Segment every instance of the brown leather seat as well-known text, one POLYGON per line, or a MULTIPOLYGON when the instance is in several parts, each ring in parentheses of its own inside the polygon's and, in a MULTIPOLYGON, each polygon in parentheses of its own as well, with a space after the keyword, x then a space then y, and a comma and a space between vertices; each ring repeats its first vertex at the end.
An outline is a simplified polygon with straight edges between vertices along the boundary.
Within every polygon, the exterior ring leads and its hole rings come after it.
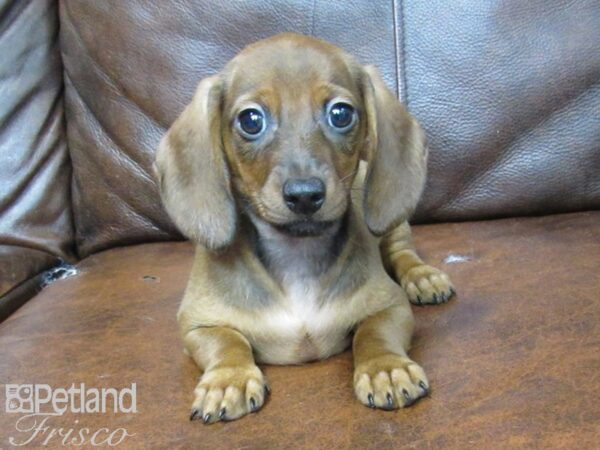
MULTIPOLYGON (((34 425, 17 421, 23 414, 5 412, 7 384, 47 384, 57 389, 84 382, 89 387, 123 388, 137 383, 137 414, 72 414, 47 417, 48 434, 37 436, 27 446, 38 449, 51 432, 125 428, 131 434, 119 448, 137 448, 598 448, 600 380, 600 137, 600 52, 600 8, 597 0, 389 1, 336 2, 296 0, 150 2, 146 0, 108 1, 0 0, 0 321, 0 357, 0 449, 8 449, 32 436, 16 431, 34 425), (188 102, 199 79, 217 72, 243 45, 281 31, 295 31, 323 38, 378 66, 385 80, 427 130, 430 152, 428 185, 414 219, 417 246, 426 260, 448 271, 460 293, 447 305, 415 309, 418 326, 412 356, 426 368, 434 389, 430 397, 401 412, 372 411, 353 400, 351 354, 299 367, 265 367, 274 391, 264 410, 236 422, 207 427, 187 421, 197 368, 183 353, 174 316, 187 279, 193 249, 181 237, 161 206, 151 165, 159 138, 188 102), (77 275, 43 286, 57 277, 44 271, 65 262, 76 264, 77 275)), ((49 437, 47 448, 62 448, 60 436, 49 437)))
MULTIPOLYGON (((536 218, 421 226, 415 228, 416 241, 425 258, 448 271, 459 290, 458 297, 445 305, 416 308, 417 329, 412 356, 427 369, 432 385, 432 395, 405 410, 390 412, 370 410, 353 399, 351 354, 347 352, 326 361, 299 366, 264 368, 274 391, 262 411, 235 422, 208 426, 187 420, 198 368, 181 350, 175 317, 194 251, 189 243, 158 243, 119 248, 92 255, 77 265, 79 275, 54 283, 0 325, 0 371, 4 383, 38 382, 57 387, 83 382, 88 386, 121 388, 137 383, 138 414, 67 414, 49 419, 49 427, 73 427, 74 422, 91 429, 124 427, 133 436, 126 438, 121 448, 240 448, 263 449, 300 448, 565 448, 597 448, 600 419, 599 353, 600 313, 598 270, 600 266, 600 211, 536 218)), ((18 414, 1 413, 0 421, 3 437, 23 439, 30 434, 14 431, 18 414)))

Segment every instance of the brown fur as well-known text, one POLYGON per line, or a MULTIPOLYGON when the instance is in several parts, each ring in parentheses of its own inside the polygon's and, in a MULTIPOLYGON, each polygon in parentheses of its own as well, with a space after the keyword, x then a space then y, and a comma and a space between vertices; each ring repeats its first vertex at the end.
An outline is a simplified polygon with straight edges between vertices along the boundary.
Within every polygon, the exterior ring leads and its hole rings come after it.
POLYGON ((423 370, 406 356, 414 323, 408 301, 433 304, 448 300, 453 290, 447 275, 423 263, 414 252, 406 219, 415 207, 424 184, 427 153, 422 130, 384 84, 374 68, 361 66, 349 55, 330 44, 300 35, 282 34, 251 45, 232 60, 219 75, 202 80, 193 99, 162 140, 155 161, 165 207, 183 233, 198 243, 195 262, 178 317, 185 349, 204 372, 196 389, 191 418, 202 418, 206 423, 238 418, 263 406, 267 382, 254 361, 282 364, 325 358, 344 349, 353 340, 355 363, 354 387, 358 399, 366 405, 388 409, 406 406, 427 393, 429 386, 423 370), (282 185, 288 178, 313 176, 323 178, 327 194, 322 207, 313 215, 315 220, 329 225, 321 234, 298 238, 280 230, 296 218, 282 199, 282 185), (233 125, 240 110, 257 105, 268 111, 269 126, 259 141, 244 140, 233 125), (358 118, 355 126, 343 136, 329 129, 323 118, 325 104, 338 98, 354 107, 358 118), (404 290, 385 273, 387 268, 404 290))

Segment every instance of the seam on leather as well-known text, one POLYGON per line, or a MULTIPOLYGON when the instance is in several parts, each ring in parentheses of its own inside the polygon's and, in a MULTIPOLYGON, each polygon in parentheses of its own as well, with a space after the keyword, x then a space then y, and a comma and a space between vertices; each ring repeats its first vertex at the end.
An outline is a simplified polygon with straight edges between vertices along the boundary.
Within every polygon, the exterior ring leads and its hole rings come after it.
POLYGON ((403 0, 392 0, 393 12, 394 40, 395 46, 396 68, 396 87, 399 100, 408 106, 408 98, 406 86, 405 71, 404 61, 405 55, 404 23, 403 4, 403 0))
POLYGON ((313 0, 312 7, 311 27, 310 30, 310 36, 314 36, 315 27, 316 13, 316 8, 317 0, 313 0))
POLYGON ((77 239, 78 234, 76 217, 75 190, 76 184, 74 163, 71 144, 69 137, 70 135, 69 124, 67 118, 67 102, 66 97, 67 93, 66 78, 68 74, 65 62, 63 43, 64 38, 61 32, 63 14, 68 15, 68 6, 62 1, 57 3, 56 14, 56 19, 58 24, 56 33, 57 35, 56 43, 59 50, 61 69, 61 95, 63 122, 63 131, 68 163, 70 170, 68 196, 70 220, 73 237, 70 243, 70 250, 73 258, 72 262, 77 262, 81 260, 80 251, 80 245, 77 239))

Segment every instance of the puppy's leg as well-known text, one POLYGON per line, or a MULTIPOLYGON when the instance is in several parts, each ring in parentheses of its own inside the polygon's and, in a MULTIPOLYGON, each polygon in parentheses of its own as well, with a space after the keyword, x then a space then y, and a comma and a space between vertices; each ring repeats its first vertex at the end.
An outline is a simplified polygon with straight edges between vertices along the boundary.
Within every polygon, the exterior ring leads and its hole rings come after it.
POLYGON ((405 291, 410 301, 415 304, 444 303, 454 294, 454 288, 448 276, 443 272, 424 263, 417 254, 414 247, 408 222, 404 222, 384 236, 380 243, 380 249, 386 269, 392 273, 405 291))
POLYGON ((394 409, 409 406, 421 397, 427 395, 429 388, 428 380, 422 368, 407 356, 409 346, 414 324, 409 304, 405 304, 391 307, 372 316, 363 321, 356 330, 353 342, 354 369, 354 387, 357 398, 365 405, 385 409, 394 409))
POLYGON ((223 327, 209 327, 190 330, 184 337, 184 343, 186 350, 204 372, 199 381, 194 392, 195 397, 192 407, 190 420, 201 419, 206 423, 211 423, 221 420, 232 420, 257 410, 263 405, 268 389, 265 377, 255 363, 250 344, 242 334, 232 329, 223 327))

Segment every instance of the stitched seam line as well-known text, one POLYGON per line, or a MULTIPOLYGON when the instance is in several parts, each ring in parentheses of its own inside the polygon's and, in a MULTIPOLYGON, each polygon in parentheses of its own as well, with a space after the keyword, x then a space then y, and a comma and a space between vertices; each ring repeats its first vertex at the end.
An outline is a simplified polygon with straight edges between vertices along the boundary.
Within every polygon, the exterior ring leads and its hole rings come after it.
POLYGON ((394 40, 394 53, 395 57, 396 79, 396 92, 398 97, 401 100, 402 95, 401 94, 400 82, 399 63, 398 34, 396 17, 397 7, 396 0, 392 0, 392 7, 393 11, 392 12, 394 40))
POLYGON ((405 74, 405 26, 403 10, 403 4, 402 0, 393 0, 394 35, 396 55, 396 72, 398 99, 407 106, 409 102, 408 96, 407 85, 405 74))
POLYGON ((310 36, 314 36, 315 27, 315 23, 316 9, 317 0, 314 0, 312 6, 312 16, 311 21, 310 36))

